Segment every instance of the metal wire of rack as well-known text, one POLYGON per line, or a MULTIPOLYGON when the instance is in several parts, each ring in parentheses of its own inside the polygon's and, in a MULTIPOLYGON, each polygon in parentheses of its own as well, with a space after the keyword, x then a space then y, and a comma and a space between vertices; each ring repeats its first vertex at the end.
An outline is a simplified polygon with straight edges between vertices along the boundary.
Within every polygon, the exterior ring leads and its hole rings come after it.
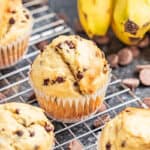
MULTIPOLYGON (((65 23, 63 20, 59 19, 55 13, 49 8, 47 2, 43 2, 43 0, 34 0, 30 1, 24 0, 24 4, 31 12, 34 18, 34 25, 32 35, 30 39, 28 52, 19 63, 12 67, 8 69, 2 70, 0 73, 0 93, 4 94, 6 97, 0 101, 0 103, 10 102, 15 101, 22 102, 34 105, 38 105, 36 101, 35 97, 33 97, 33 91, 28 81, 28 72, 30 65, 34 59, 41 51, 35 45, 41 41, 46 40, 51 41, 55 37, 61 34, 72 34, 73 32, 65 23)), ((105 123, 101 119, 102 125, 96 128, 93 128, 93 121, 98 118, 100 119, 108 113, 111 119, 118 113, 126 107, 129 106, 142 107, 146 107, 144 103, 137 97, 134 94, 129 88, 122 84, 120 79, 119 79, 114 75, 112 75, 112 79, 107 91, 106 97, 104 102, 107 108, 105 111, 96 114, 92 116, 85 120, 72 124, 59 123, 51 119, 50 119, 55 126, 55 130, 56 144, 54 149, 63 150, 67 149, 68 143, 74 139, 78 139, 84 147, 84 149, 95 150, 96 146, 97 135, 103 127, 105 123)))

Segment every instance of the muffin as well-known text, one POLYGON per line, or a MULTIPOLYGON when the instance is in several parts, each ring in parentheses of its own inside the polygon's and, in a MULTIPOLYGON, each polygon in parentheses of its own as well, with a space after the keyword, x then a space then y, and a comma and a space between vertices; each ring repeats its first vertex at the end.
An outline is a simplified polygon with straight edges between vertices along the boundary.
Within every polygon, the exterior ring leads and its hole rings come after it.
POLYGON ((104 128, 99 139, 98 144, 98 150, 150 150, 150 109, 130 108, 126 108, 125 110, 121 112, 118 116, 111 120, 104 128))
POLYGON ((7 0, 2 2, 2 8, 4 9, 0 10, 4 13, 0 14, 0 18, 1 22, 0 23, 1 27, 0 30, 0 69, 6 68, 11 66, 18 62, 23 56, 27 49, 29 37, 30 35, 32 24, 32 18, 29 12, 26 8, 24 8, 21 2, 21 0, 7 0))
POLYGON ((106 89, 110 78, 110 70, 106 60, 103 52, 91 41, 87 40, 75 35, 66 36, 60 36, 53 40, 42 53, 37 56, 32 65, 29 75, 30 80, 36 94, 37 99, 40 105, 46 112, 49 116, 56 120, 70 123, 71 122, 75 122, 85 118, 94 113, 101 105, 103 101, 105 94, 106 89))
POLYGON ((42 109, 26 104, 12 102, 14 103, 1 104, 0 107, 0 150, 51 150, 53 146, 54 142, 54 134, 53 132, 54 128, 53 126, 45 116, 42 109))

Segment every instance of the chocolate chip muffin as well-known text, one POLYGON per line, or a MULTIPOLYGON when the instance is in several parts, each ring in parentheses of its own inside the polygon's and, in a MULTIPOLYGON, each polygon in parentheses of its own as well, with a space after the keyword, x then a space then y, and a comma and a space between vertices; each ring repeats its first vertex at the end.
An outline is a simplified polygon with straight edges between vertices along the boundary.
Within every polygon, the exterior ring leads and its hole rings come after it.
POLYGON ((53 146, 54 142, 54 134, 53 132, 54 128, 53 126, 45 116, 42 109, 26 104, 20 103, 8 103, 6 104, 1 104, 0 107, 0 150, 51 150, 53 146))
POLYGON ((98 142, 98 150, 150 150, 150 128, 149 130, 150 124, 150 109, 130 108, 126 108, 126 109, 108 123, 104 128, 98 142))
POLYGON ((21 0, 7 0, 3 2, 2 3, 3 12, 4 13, 0 14, 0 21, 1 19, 0 26, 1 26, 0 31, 0 69, 6 68, 11 66, 18 62, 26 51, 28 44, 29 36, 31 31, 32 23, 32 18, 29 12, 26 8, 24 8, 21 2, 21 0))
POLYGON ((106 89, 110 78, 110 70, 106 60, 103 52, 91 41, 87 40, 75 35, 71 35, 69 36, 60 36, 53 40, 41 54, 39 54, 32 64, 31 69, 29 76, 32 85, 35 91, 37 99, 40 105, 47 113, 51 117, 57 120, 65 122, 74 122, 78 121, 87 117, 96 111, 101 105, 103 101, 105 94, 106 89))

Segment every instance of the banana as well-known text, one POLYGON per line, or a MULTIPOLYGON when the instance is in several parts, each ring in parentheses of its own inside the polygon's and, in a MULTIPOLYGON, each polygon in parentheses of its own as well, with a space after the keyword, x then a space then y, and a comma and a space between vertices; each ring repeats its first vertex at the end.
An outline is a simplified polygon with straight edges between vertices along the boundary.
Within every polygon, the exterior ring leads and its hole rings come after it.
POLYGON ((129 45, 135 45, 143 38, 146 33, 146 32, 150 31, 150 0, 115 0, 115 4, 112 17, 112 28, 117 37, 123 42, 129 45))
POLYGON ((78 12, 80 21, 82 26, 89 37, 92 38, 95 36, 102 36, 106 34, 110 24, 112 11, 112 1, 114 0, 78 0, 78 12))

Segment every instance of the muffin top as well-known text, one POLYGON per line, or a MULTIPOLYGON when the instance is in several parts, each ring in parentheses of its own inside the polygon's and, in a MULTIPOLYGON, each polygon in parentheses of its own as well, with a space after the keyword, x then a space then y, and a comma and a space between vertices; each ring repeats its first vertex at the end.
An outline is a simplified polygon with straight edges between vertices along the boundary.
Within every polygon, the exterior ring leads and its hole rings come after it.
POLYGON ((49 150, 49 148, 53 146, 54 138, 53 131, 54 127, 53 126, 48 120, 44 114, 42 109, 29 105, 21 103, 17 103, 13 103, 1 104, 0 107, 0 149, 3 150, 49 150))
POLYGON ((130 108, 128 108, 123 111, 114 119, 113 119, 107 124, 102 132, 102 134, 100 140, 100 150, 107 150, 108 146, 109 147, 113 150, 119 149, 120 150, 134 150, 132 149, 139 150, 149 150, 150 148, 150 128, 149 130, 150 124, 150 109, 130 108))
POLYGON ((32 18, 29 12, 26 8, 23 7, 20 0, 6 0, 3 4, 3 13, 1 14, 2 22, 0 24, 1 25, 0 32, 0 45, 4 46, 17 40, 21 40, 18 38, 21 38, 25 36, 27 34, 29 34, 32 26, 32 18), (6 1, 8 1, 6 6, 6 1))
POLYGON ((75 35, 68 36, 60 36, 53 40, 41 54, 37 56, 33 63, 31 67, 30 75, 30 79, 33 86, 39 91, 47 95, 52 96, 56 96, 62 98, 66 98, 70 97, 72 98, 95 93, 98 89, 103 87, 105 85, 103 84, 108 78, 109 70, 108 65, 103 52, 91 41, 87 40, 75 35))

